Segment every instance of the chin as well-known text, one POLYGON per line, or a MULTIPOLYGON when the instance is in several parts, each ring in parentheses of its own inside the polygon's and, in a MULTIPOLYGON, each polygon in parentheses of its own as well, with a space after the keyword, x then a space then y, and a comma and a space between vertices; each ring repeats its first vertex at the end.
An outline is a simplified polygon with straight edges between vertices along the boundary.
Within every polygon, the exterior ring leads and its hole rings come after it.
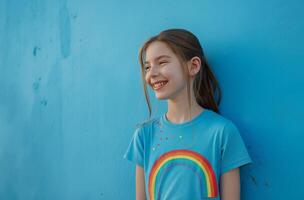
POLYGON ((159 100, 167 100, 169 98, 156 98, 159 100))
POLYGON ((167 95, 156 95, 158 94, 155 95, 157 99, 161 100, 165 100, 169 98, 167 95))

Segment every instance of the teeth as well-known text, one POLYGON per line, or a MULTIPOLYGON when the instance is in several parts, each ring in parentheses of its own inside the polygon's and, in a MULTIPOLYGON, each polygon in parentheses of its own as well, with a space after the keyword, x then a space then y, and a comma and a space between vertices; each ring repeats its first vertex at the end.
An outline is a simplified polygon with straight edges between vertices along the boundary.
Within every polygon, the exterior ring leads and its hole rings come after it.
POLYGON ((167 83, 167 81, 164 81, 160 82, 153 84, 153 88, 156 89, 158 89, 167 83))

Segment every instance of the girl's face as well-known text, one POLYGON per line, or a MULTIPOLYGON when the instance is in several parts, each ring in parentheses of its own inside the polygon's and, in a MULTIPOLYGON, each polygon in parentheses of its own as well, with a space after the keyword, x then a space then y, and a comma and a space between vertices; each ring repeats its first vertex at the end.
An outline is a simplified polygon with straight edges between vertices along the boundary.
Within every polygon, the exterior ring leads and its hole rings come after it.
POLYGON ((145 79, 148 85, 154 90, 155 94, 158 99, 175 99, 182 91, 186 89, 186 81, 183 74, 182 66, 177 57, 171 49, 163 42, 155 41, 150 44, 146 50, 146 60, 144 61, 145 79))

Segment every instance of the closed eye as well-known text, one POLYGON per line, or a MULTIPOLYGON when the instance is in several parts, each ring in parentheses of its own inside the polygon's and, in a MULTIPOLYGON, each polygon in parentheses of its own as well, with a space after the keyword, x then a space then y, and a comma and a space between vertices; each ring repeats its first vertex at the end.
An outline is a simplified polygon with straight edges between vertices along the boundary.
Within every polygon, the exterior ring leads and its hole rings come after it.
POLYGON ((146 71, 149 69, 147 68, 151 68, 149 66, 145 66, 144 69, 146 71))

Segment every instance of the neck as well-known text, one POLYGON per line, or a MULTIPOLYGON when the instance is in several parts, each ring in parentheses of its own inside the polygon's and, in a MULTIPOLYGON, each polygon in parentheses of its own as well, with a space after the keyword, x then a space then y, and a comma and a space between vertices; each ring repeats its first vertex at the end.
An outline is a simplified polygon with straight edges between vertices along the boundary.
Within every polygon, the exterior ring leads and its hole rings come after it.
POLYGON ((196 101, 194 96, 192 93, 191 98, 191 110, 188 102, 188 98, 187 95, 180 95, 179 98, 175 98, 174 100, 170 99, 168 99, 168 110, 166 114, 167 119, 173 123, 180 124, 178 123, 183 123, 189 121, 194 118, 202 112, 204 111, 204 108, 199 105, 196 101))

